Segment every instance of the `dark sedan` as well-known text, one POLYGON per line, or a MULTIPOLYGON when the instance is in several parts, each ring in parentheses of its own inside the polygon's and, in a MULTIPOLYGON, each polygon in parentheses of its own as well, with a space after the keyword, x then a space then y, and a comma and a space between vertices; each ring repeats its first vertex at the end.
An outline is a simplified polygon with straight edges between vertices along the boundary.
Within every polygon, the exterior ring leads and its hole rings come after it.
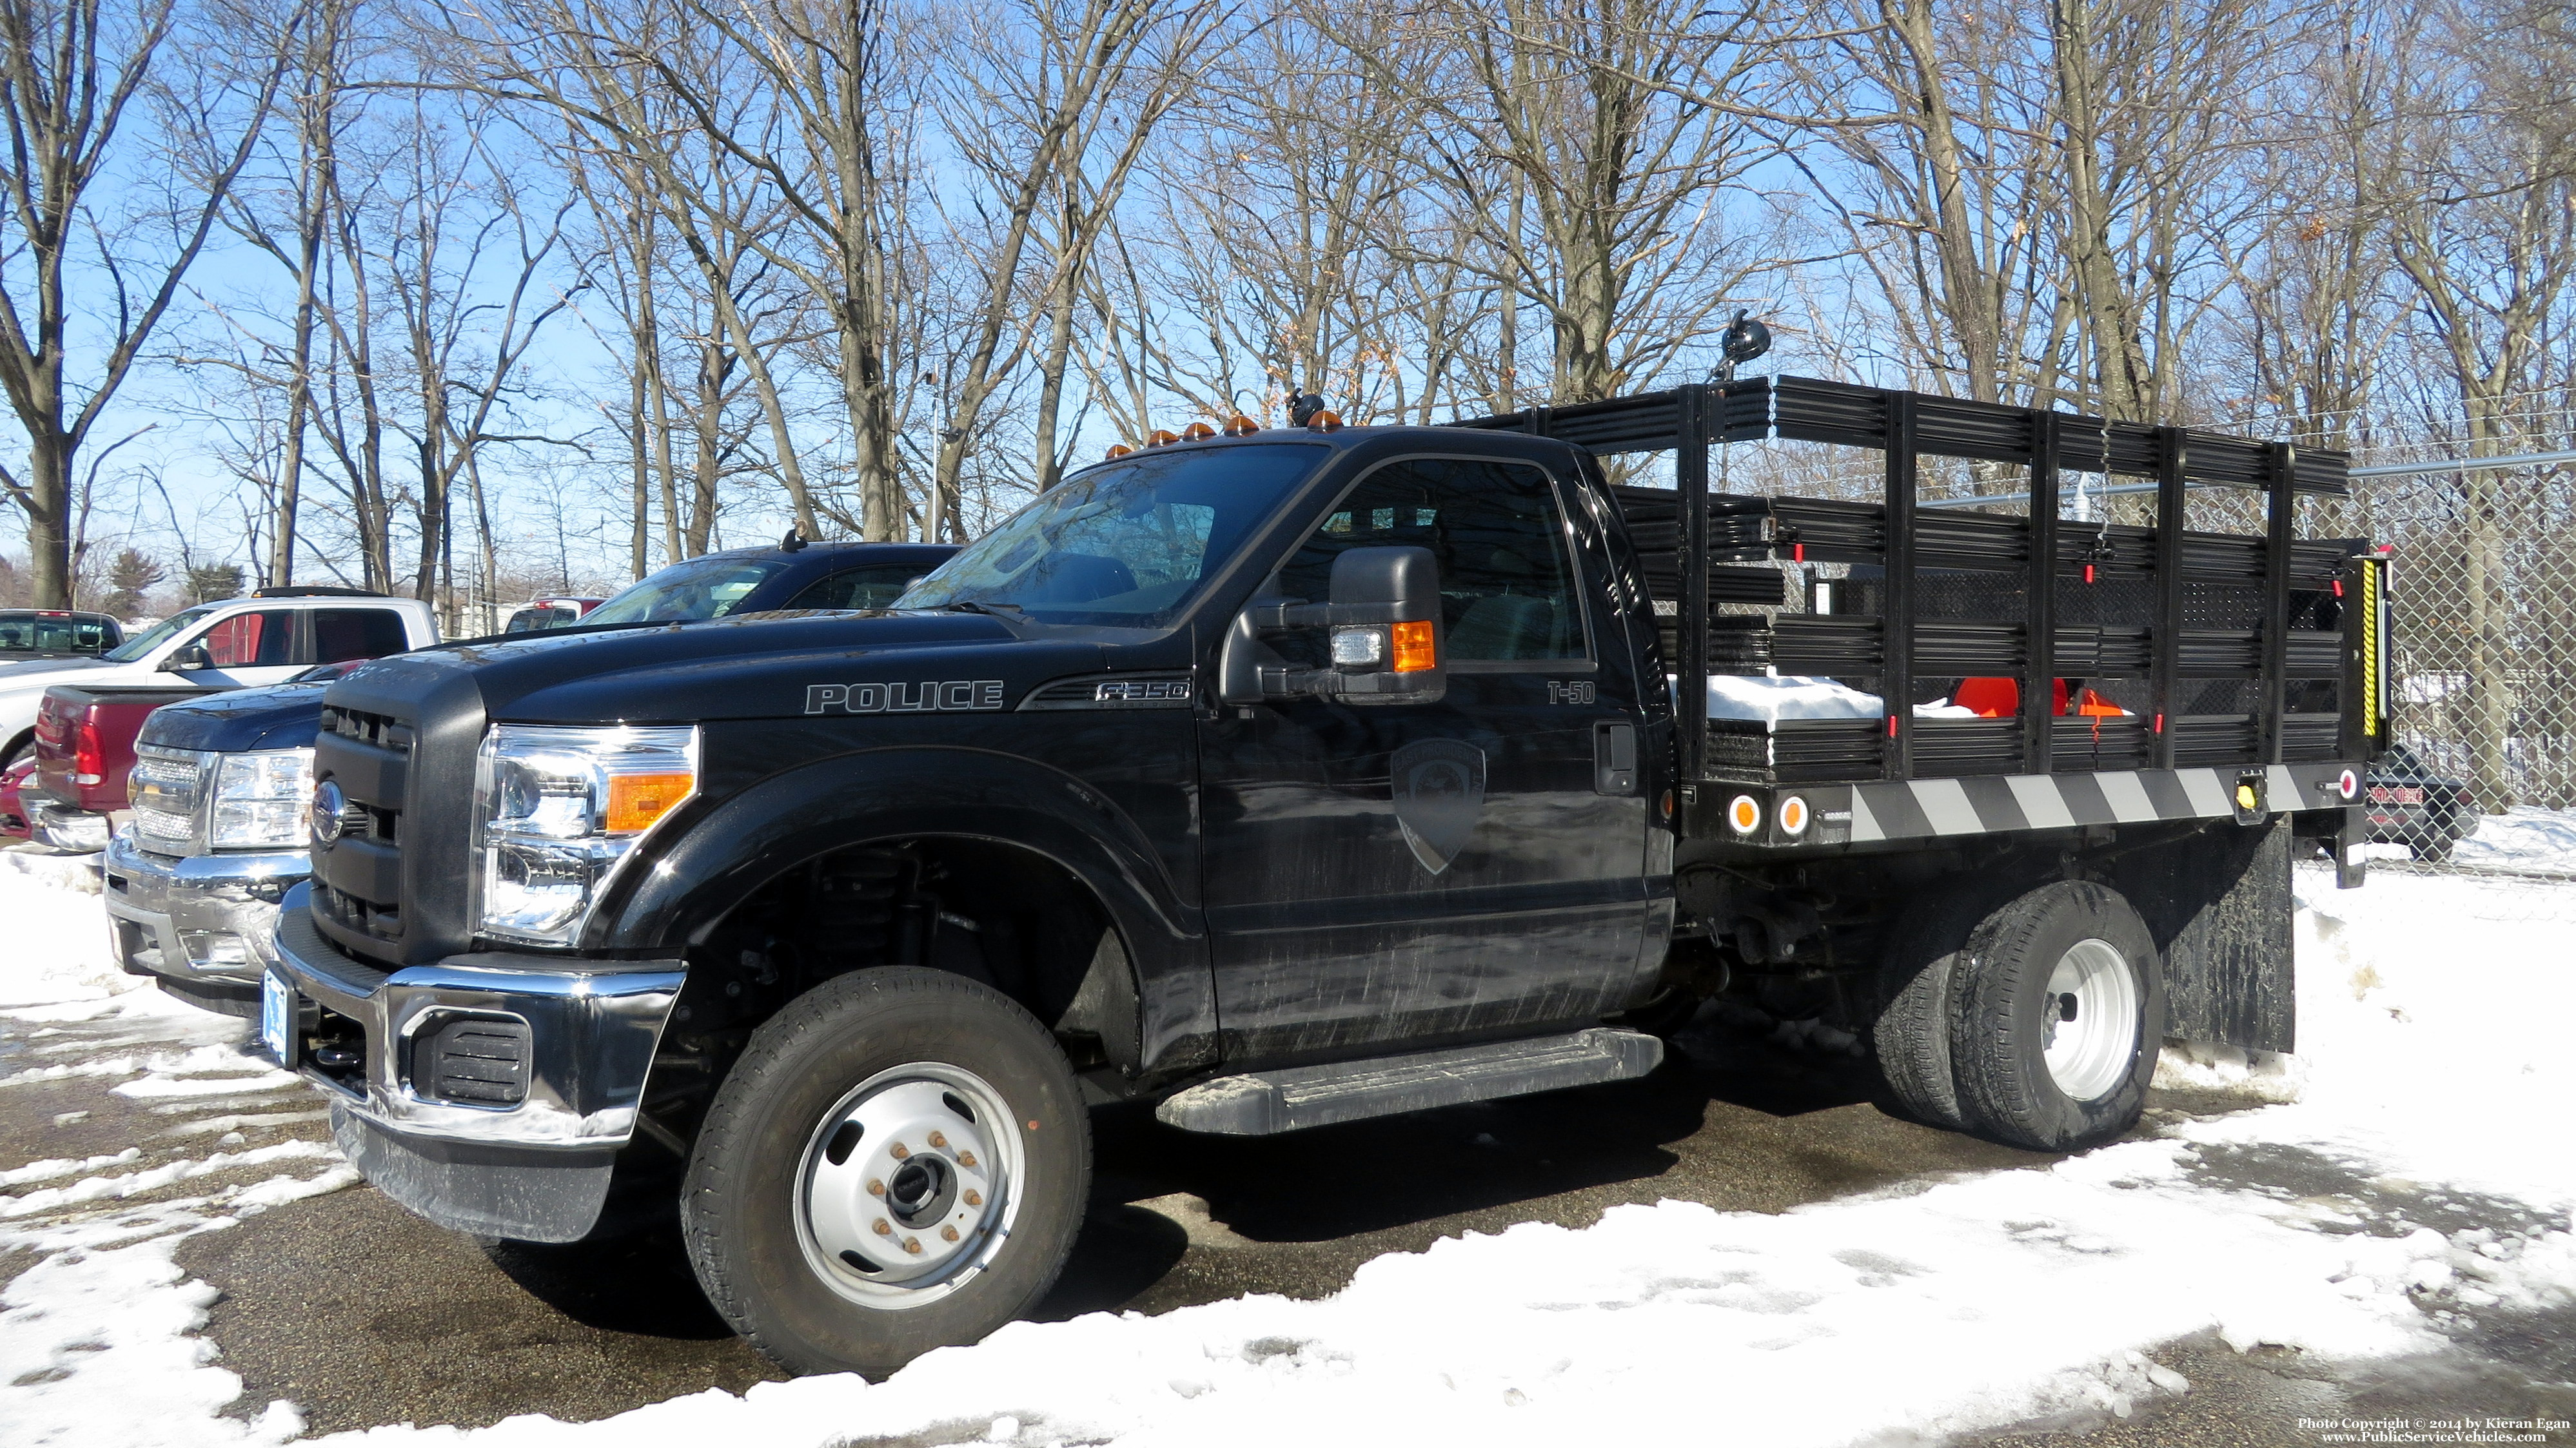
POLYGON ((2405 844, 2416 859, 2437 862, 2447 859, 2457 841, 2474 833, 2480 821, 2468 783, 2434 773, 2412 750, 2400 744, 2369 769, 2365 794, 2371 842, 2405 844))
POLYGON ((789 545, 729 550, 675 563, 622 590, 566 628, 577 630, 625 624, 701 620, 755 612, 807 609, 874 609, 889 606, 914 579, 930 572, 959 550, 953 545, 896 543, 798 543, 789 545))

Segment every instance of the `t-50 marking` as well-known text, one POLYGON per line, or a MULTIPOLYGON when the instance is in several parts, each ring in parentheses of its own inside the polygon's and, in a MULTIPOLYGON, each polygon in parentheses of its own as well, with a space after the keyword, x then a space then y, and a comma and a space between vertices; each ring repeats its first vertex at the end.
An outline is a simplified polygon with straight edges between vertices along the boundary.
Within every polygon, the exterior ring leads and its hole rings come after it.
POLYGON ((994 711, 1003 709, 1004 682, 999 680, 931 681, 909 683, 815 684, 807 687, 804 713, 811 715, 834 713, 855 714, 994 711))

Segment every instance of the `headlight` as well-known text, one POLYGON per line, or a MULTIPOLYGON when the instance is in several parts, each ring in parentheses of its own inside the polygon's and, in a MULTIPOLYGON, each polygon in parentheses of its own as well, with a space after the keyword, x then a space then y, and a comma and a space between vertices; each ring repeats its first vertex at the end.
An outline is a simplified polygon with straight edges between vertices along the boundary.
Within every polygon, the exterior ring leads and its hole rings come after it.
POLYGON ((694 793, 698 741, 693 727, 564 727, 503 724, 487 732, 477 756, 474 876, 479 933, 530 944, 573 944, 605 884, 637 839, 694 793))
POLYGON ((294 847, 305 843, 310 831, 310 799, 312 792, 312 752, 309 747, 282 751, 222 755, 216 773, 210 844, 212 848, 294 847))

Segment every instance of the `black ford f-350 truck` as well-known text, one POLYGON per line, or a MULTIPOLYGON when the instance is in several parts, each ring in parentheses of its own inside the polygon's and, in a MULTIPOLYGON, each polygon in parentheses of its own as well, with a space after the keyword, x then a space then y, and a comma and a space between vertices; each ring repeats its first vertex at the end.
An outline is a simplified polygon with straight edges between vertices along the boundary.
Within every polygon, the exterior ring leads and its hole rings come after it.
POLYGON ((316 750, 312 883, 288 898, 263 996, 266 1046, 327 1091, 341 1147, 380 1189, 437 1224, 501 1238, 571 1241, 674 1196, 699 1279, 731 1323, 791 1369, 886 1371, 937 1345, 973 1340, 1035 1304, 1068 1255, 1087 1197, 1091 1105, 1141 1099, 1178 1129, 1252 1135, 1640 1075, 1658 1064, 1663 1031, 1721 992, 1873 1040, 1894 1101, 1922 1120, 2040 1149, 2081 1150, 2131 1129, 2166 1036, 2290 1049, 2290 859, 2322 849, 2358 884, 2357 773, 2387 745, 2385 562, 2294 531, 2301 496, 2342 491, 2342 458, 2242 440, 1784 377, 1724 383, 1445 427, 1204 428, 1073 475, 878 612, 787 612, 450 645, 368 665, 330 687, 316 750), (1884 461, 1878 502, 1713 493, 1711 449, 1761 436, 1875 451, 1884 461), (2157 527, 2061 520, 2063 470, 2155 477, 2157 527), (1920 455, 2003 463, 2027 496, 1961 509, 1921 507, 1920 455), (2262 488, 2275 523, 2264 538, 2188 531, 2187 488, 2262 488), (1675 487, 1612 487, 1602 459, 1669 450, 1675 487), (1835 702, 1824 715, 1738 706, 1770 689, 1835 702))

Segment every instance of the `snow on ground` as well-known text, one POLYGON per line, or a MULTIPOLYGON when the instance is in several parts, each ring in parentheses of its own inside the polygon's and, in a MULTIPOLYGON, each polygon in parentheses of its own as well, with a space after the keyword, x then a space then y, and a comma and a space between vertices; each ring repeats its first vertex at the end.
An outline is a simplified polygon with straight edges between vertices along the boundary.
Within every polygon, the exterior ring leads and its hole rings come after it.
POLYGON ((2454 845, 2453 862, 2466 867, 2576 873, 2576 811, 2521 806, 2501 815, 2482 815, 2475 833, 2454 845))
MULTIPOLYGON (((10 1446, 279 1443, 302 1432, 302 1420, 289 1403, 274 1403, 248 1421, 216 1417, 241 1394, 240 1378, 216 1365, 218 1345, 197 1335, 216 1290, 185 1278, 172 1255, 185 1236, 231 1226, 247 1214, 353 1184, 357 1177, 324 1142, 293 1140, 237 1151, 215 1150, 148 1163, 141 1145, 91 1157, 31 1162, 0 1174, 0 1273, 30 1253, 35 1259, 0 1294, 0 1440, 10 1446), (205 1195, 167 1198, 182 1183, 205 1195)), ((159 1132, 218 1149, 242 1142, 241 1128, 312 1123, 311 1111, 258 1110, 273 1101, 306 1107, 296 1077, 239 1053, 237 1025, 179 1003, 113 964, 99 901, 96 859, 0 850, 0 1016, 22 1025, 32 1049, 89 1047, 79 1059, 16 1067, 0 1075, 0 1092, 86 1077, 129 1099, 177 1101, 176 1112, 242 1101, 251 1111, 197 1117, 159 1132)))
MULTIPOLYGON (((2141 1350, 2208 1330, 2241 1349, 2269 1342, 2335 1361, 2434 1352, 2457 1314, 2545 1308, 2576 1300, 2576 1138, 2563 1129, 2576 1073, 2562 1042, 2576 993, 2559 927, 2533 923, 2529 901, 2479 882, 2390 872, 2352 893, 2303 871, 2299 933, 2302 1052, 2295 1058, 2171 1052, 2161 1078, 2174 1087, 2226 1087, 2274 1104, 2207 1118, 2045 1168, 1969 1175, 1762 1216, 1676 1202, 1615 1208, 1584 1231, 1532 1223, 1369 1262, 1331 1299, 1246 1298, 1147 1317, 1121 1313, 1006 1328, 978 1346, 934 1352, 881 1386, 844 1375, 696 1395, 587 1425, 521 1417, 478 1432, 394 1425, 330 1441, 374 1448, 702 1444, 827 1445, 879 1435, 1034 1444, 1551 1443, 1600 1437, 1612 1409, 1620 1441, 1835 1444, 1954 1434, 2189 1390, 2141 1350), (2286 1159, 2356 1190, 2283 1191, 2257 1167, 2286 1159)), ((43 1365, 0 1390, 0 1442, 73 1444, 276 1443, 300 1430, 292 1406, 275 1403, 248 1419, 214 1417, 239 1388, 196 1331, 211 1289, 183 1280, 168 1256, 174 1232, 218 1229, 240 1211, 319 1186, 319 1178, 45 1227, 41 1260, 0 1295, 0 1363, 43 1365)), ((48 967, 0 954, 0 992, 48 967)), ((49 1168, 39 1189, 114 1161, 49 1168)))

